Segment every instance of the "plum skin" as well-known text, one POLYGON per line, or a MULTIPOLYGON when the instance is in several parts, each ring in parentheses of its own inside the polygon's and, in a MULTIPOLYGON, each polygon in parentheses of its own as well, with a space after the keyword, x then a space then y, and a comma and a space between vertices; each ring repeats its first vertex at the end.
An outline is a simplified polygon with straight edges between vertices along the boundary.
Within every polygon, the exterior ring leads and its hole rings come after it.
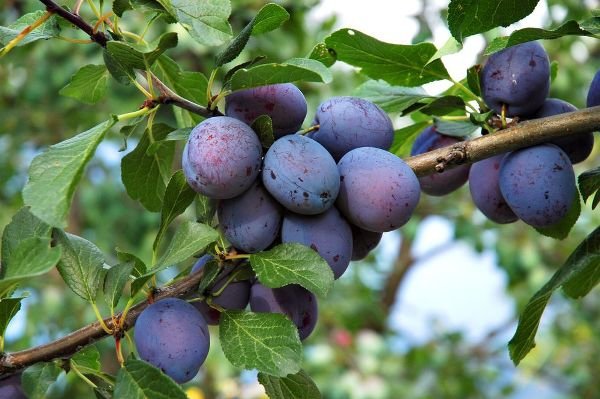
POLYGON ((195 307, 183 300, 175 298, 166 298, 153 303, 143 310, 136 321, 134 335, 135 345, 140 358, 160 369, 178 383, 183 383, 189 381, 196 375, 207 356, 210 344, 208 326, 205 320, 195 307))
POLYGON ((307 102, 302 92, 294 85, 290 83, 282 83, 252 88, 233 92, 226 97, 225 115, 238 119, 250 126, 255 119, 262 115, 267 115, 272 119, 274 137, 278 138, 288 134, 293 134, 299 130, 307 114, 307 102))
MULTIPOLYGON (((576 164, 588 158, 592 151, 594 143, 594 136, 592 132, 559 138, 549 141, 549 142, 558 146, 568 155, 572 164, 576 164)), ((554 98, 548 98, 537 112, 528 119, 536 119, 575 111, 578 109, 568 102, 554 98)))
POLYGON ((586 102, 586 107, 591 107, 600 105, 600 70, 595 73, 595 74, 588 90, 586 102))
POLYGON ((326 149, 317 142, 309 138, 299 135, 289 135, 276 140, 265 155, 262 176, 263 183, 268 192, 281 204, 287 209, 300 214, 312 215, 324 212, 333 205, 338 195, 340 184, 336 163, 326 149))
POLYGON ((361 147, 374 147, 386 150, 390 148, 393 141, 394 132, 393 125, 389 117, 379 106, 365 99, 345 96, 347 97, 333 97, 320 104, 316 113, 313 125, 319 125, 318 129, 311 133, 310 137, 322 144, 332 155, 337 162, 348 151, 361 147))
MULTIPOLYGON (((442 173, 438 173, 418 178, 422 191, 433 196, 442 196, 454 191, 462 186, 468 179, 470 165, 462 165, 446 170, 442 173)), ((435 126, 429 126, 420 133, 415 140, 411 149, 411 156, 417 155, 441 148, 451 146, 463 140, 455 137, 444 135, 436 131, 435 126)))
POLYGON ((574 199, 576 190, 574 172, 567 155, 558 147, 552 144, 543 144, 511 152, 503 159, 500 169, 499 180, 500 190, 507 203, 515 214, 526 223, 535 227, 541 228, 553 225, 566 215, 570 208, 574 199))
POLYGON ((247 190, 239 196, 219 202, 217 213, 220 227, 225 237, 234 247, 247 253, 255 253, 263 250, 273 243, 279 233, 283 211, 281 206, 260 183, 256 182, 247 190))
POLYGON ((323 214, 312 216, 298 215, 290 213, 285 216, 283 221, 281 230, 282 242, 286 243, 291 242, 299 243, 310 247, 316 251, 325 259, 332 270, 335 279, 341 277, 348 267, 352 256, 352 231, 350 226, 340 214, 336 208, 332 207, 323 214))
POLYGON ((339 161, 338 166, 341 181, 340 190, 336 204, 340 211, 350 223, 368 231, 381 232, 394 230, 405 224, 411 216, 420 198, 420 188, 418 179, 412 169, 401 159, 385 150, 369 147, 360 147, 349 152, 339 161))
POLYGON ((504 49, 491 55, 482 69, 480 77, 483 98, 486 104, 498 114, 502 113, 502 105, 506 104, 506 115, 510 117, 519 116, 526 116, 533 113, 541 107, 549 92, 550 78, 550 65, 547 53, 538 42, 527 42, 504 49))
POLYGON ((352 246, 352 252, 351 261, 357 261, 366 258, 369 253, 378 245, 382 238, 383 233, 377 232, 372 232, 362 229, 357 226, 351 225, 353 245, 352 246))
POLYGON ((318 307, 315 295, 301 286, 293 284, 278 288, 269 288, 257 282, 252 285, 250 297, 250 307, 253 312, 262 313, 280 313, 285 315, 296 325, 301 340, 306 339, 312 332, 316 326, 318 315, 318 307))
POLYGON ((256 134, 250 127, 234 118, 220 116, 207 119, 195 127, 192 131, 184 149, 182 157, 182 165, 187 182, 196 191, 213 199, 223 199, 232 198, 247 190, 256 179, 260 171, 262 152, 262 146, 256 134))
POLYGON ((499 179, 500 166, 505 154, 502 154, 474 163, 471 167, 469 175, 469 187, 473 201, 477 208, 489 219, 500 224, 505 224, 515 222, 518 218, 506 202, 500 190, 499 179))

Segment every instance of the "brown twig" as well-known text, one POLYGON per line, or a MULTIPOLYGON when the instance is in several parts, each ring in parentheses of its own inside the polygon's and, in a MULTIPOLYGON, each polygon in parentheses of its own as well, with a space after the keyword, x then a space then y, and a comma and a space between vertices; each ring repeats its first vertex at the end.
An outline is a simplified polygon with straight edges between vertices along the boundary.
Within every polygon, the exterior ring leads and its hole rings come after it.
POLYGON ((38 0, 46 6, 47 11, 52 12, 70 22, 90 36, 91 40, 97 43, 102 47, 106 47, 106 43, 110 40, 102 31, 95 32, 92 26, 85 21, 78 15, 69 11, 62 7, 52 0, 38 0))

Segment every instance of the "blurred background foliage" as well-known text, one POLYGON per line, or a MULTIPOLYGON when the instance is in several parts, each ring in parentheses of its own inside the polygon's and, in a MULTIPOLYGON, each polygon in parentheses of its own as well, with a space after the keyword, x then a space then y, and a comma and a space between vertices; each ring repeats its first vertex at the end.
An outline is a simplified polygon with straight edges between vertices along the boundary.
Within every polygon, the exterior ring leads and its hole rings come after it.
MULTIPOLYGON (((397 232, 387 234, 377 251, 366 260, 353 265, 320 307, 318 330, 305 342, 305 369, 315 379, 325 398, 600 398, 600 387, 596 379, 600 372, 600 295, 597 289, 582 301, 572 301, 557 293, 547 310, 537 340, 539 345, 517 369, 508 358, 506 345, 515 328, 519 310, 545 282, 581 240, 600 222, 598 214, 586 206, 569 239, 557 241, 541 236, 523 223, 501 226, 489 222, 473 207, 467 186, 444 198, 423 197, 411 222, 397 232), (448 253, 456 246, 491 257, 509 307, 508 318, 493 305, 484 310, 496 323, 476 339, 469 335, 469 326, 448 325, 444 320, 429 319, 424 334, 393 322, 399 318, 410 321, 412 309, 403 307, 403 292, 410 292, 414 277, 428 260, 445 273, 432 276, 431 285, 420 285, 429 303, 453 303, 453 299, 432 288, 442 284, 459 287, 463 281, 476 288, 478 275, 459 274, 461 262, 474 262, 448 253), (422 238, 443 244, 423 252, 414 248, 422 238), (451 233, 447 241, 441 238, 446 230, 451 233)), ((134 88, 111 82, 106 99, 91 107, 57 94, 82 65, 103 62, 97 45, 54 40, 16 48, 0 62, 0 230, 22 205, 21 192, 30 160, 41 150, 105 120, 109 114, 136 110, 144 100, 134 88)), ((68 230, 94 242, 111 257, 115 246, 147 258, 160 220, 127 196, 120 181, 121 136, 115 128, 99 149, 75 198, 68 230)), ((30 295, 10 329, 6 347, 10 352, 53 340, 94 320, 92 310, 65 287, 58 274, 51 274, 20 289, 30 295)), ((275 33, 252 38, 241 60, 263 55, 274 61, 310 54, 311 48, 336 27, 336 15, 317 20, 310 15, 318 0, 278 1, 290 11, 291 20, 275 33)), ((552 60, 559 63, 559 73, 551 88, 551 95, 583 107, 590 79, 600 66, 600 46, 597 40, 569 37, 543 43, 552 60)), ((263 395, 254 373, 236 370, 224 359, 214 333, 210 355, 199 376, 186 386, 190 398, 259 398, 263 395)), ((312 110, 331 95, 349 95, 365 79, 350 68, 335 66, 331 85, 300 84, 312 110)), ((180 46, 168 53, 183 69, 210 73, 213 56, 219 50, 198 46, 186 33, 179 33, 180 46)), ((554 26, 567 19, 580 19, 588 15, 593 2, 542 0, 545 18, 542 27, 554 26)), ((444 2, 426 0, 412 17, 420 26, 413 41, 431 40, 435 21, 445 14, 444 2)), ((0 13, 0 24, 7 25, 23 14, 42 8, 36 0, 4 0, 0 13)), ((93 398, 87 387, 70 374, 52 389, 50 398, 93 398)), ((233 0, 231 23, 237 33, 265 2, 257 0, 233 0)), ((139 33, 152 15, 129 11, 121 24, 139 33)), ((117 369, 112 341, 99 342, 106 372, 117 369)), ((151 25, 146 37, 153 38, 173 27, 158 19, 151 25)), ((471 303, 457 303, 462 314, 479 301, 476 290, 464 293, 471 303)), ((598 164, 598 147, 588 161, 576 168, 578 173, 598 164)), ((158 118, 175 126, 171 110, 164 106, 158 118)), ((399 127, 409 122, 392 114, 394 123, 399 127)), ((82 34, 69 29, 64 36, 85 38, 82 34)), ((129 151, 135 146, 139 131, 129 142, 129 151)), ((498 35, 501 31, 486 33, 486 41, 498 35)), ((82 12, 87 19, 93 19, 85 5, 82 12)), ((308 111, 307 127, 315 111, 308 111)))

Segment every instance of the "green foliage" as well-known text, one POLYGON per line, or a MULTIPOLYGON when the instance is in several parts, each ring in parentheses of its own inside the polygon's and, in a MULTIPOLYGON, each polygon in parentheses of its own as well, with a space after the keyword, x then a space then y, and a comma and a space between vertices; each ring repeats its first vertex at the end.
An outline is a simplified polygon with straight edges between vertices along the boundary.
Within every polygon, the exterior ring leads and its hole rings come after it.
MULTIPOLYGON (((0 26, 0 43, 5 45, 18 35, 26 28, 44 15, 45 11, 40 10, 35 12, 24 15, 8 26, 0 26)), ((49 39, 57 36, 60 32, 56 17, 52 17, 39 27, 27 35, 18 45, 22 46, 41 39, 49 39)))
POLYGON ((258 377, 259 381, 265 388, 267 395, 272 399, 318 399, 322 397, 317 387, 310 377, 306 373, 306 372, 302 370, 296 374, 291 375, 281 378, 262 373, 259 373, 258 377))
POLYGON ((179 399, 186 399, 187 397, 181 387, 158 369, 143 361, 130 358, 120 370, 117 375, 114 396, 115 399, 162 399, 166 398, 179 399))
POLYGON ((354 95, 364 98, 379 105, 385 112, 402 112, 422 100, 433 97, 420 87, 409 87, 393 86, 382 80, 369 80, 356 88, 354 95))
POLYGON ((71 97, 88 104, 95 104, 105 96, 106 92, 109 75, 106 66, 102 65, 87 65, 78 70, 78 71, 72 78, 69 84, 60 90, 59 94, 69 97, 71 97))
POLYGON ((561 240, 566 238, 577 221, 580 215, 581 211, 581 203, 579 193, 576 191, 574 199, 572 205, 567 213, 563 218, 553 225, 543 228, 535 228, 538 232, 549 237, 561 240))
POLYGON ((231 5, 229 0, 211 0, 200 2, 192 0, 157 0, 188 32, 192 38, 202 44, 209 46, 216 46, 221 44, 230 39, 232 32, 228 19, 231 13, 231 5))
POLYGON ((22 386, 24 391, 29 399, 42 399, 46 398, 46 393, 48 389, 56 380, 62 371, 55 363, 51 362, 45 363, 38 363, 26 369, 21 376, 22 386))

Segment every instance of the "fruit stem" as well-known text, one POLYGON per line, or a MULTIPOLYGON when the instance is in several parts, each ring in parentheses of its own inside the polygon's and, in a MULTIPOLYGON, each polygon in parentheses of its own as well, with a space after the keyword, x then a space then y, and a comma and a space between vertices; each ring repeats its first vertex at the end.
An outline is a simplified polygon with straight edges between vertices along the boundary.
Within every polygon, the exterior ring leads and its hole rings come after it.
POLYGON ((133 112, 117 115, 117 119, 118 121, 122 121, 135 118, 139 116, 143 116, 150 112, 151 110, 152 109, 148 107, 144 107, 139 110, 133 112))
POLYGON ((501 112, 501 118, 502 128, 505 129, 506 129, 507 125, 506 118, 506 104, 503 103, 502 105, 501 112))
POLYGON ((101 17, 101 15, 99 11, 95 5, 92 0, 87 0, 87 2, 90 7, 97 18, 100 19, 101 17))
POLYGON ((321 125, 317 124, 304 129, 299 131, 295 134, 304 135, 317 130, 321 127, 319 126, 321 125))
POLYGON ((81 373, 81 372, 76 365, 72 362, 70 364, 70 370, 74 371, 77 376, 81 378, 84 382, 90 386, 95 389, 97 388, 97 385, 95 384, 89 379, 81 373))
POLYGON ((226 281, 223 286, 219 288, 220 289, 215 292, 211 293, 212 298, 213 297, 216 297, 220 295, 229 284, 240 274, 241 270, 237 269, 234 273, 231 273, 231 274, 226 281))
POLYGON ((237 254, 233 255, 226 255, 224 256, 225 260, 242 259, 249 259, 251 255, 249 254, 237 254))
POLYGON ((221 90, 217 96, 210 102, 209 103, 208 109, 212 111, 213 110, 216 108, 217 108, 218 103, 226 96, 230 94, 232 92, 229 90, 221 90))
POLYGON ((117 337, 115 337, 115 348, 117 359, 121 367, 123 367, 124 363, 124 359, 123 357, 121 343, 121 339, 117 337))
POLYGON ((30 33, 49 19, 54 13, 50 11, 46 11, 44 14, 30 25, 24 28, 17 36, 7 43, 7 44, 0 52, 0 58, 8 53, 15 47, 30 33))
POLYGON ((95 302, 92 302, 91 304, 97 319, 99 322, 102 328, 108 335, 112 335, 112 331, 105 323, 95 302))
POLYGON ((213 69, 211 72, 207 85, 206 98, 207 96, 207 104, 211 105, 212 95, 212 87, 217 73, 217 69, 213 69))

